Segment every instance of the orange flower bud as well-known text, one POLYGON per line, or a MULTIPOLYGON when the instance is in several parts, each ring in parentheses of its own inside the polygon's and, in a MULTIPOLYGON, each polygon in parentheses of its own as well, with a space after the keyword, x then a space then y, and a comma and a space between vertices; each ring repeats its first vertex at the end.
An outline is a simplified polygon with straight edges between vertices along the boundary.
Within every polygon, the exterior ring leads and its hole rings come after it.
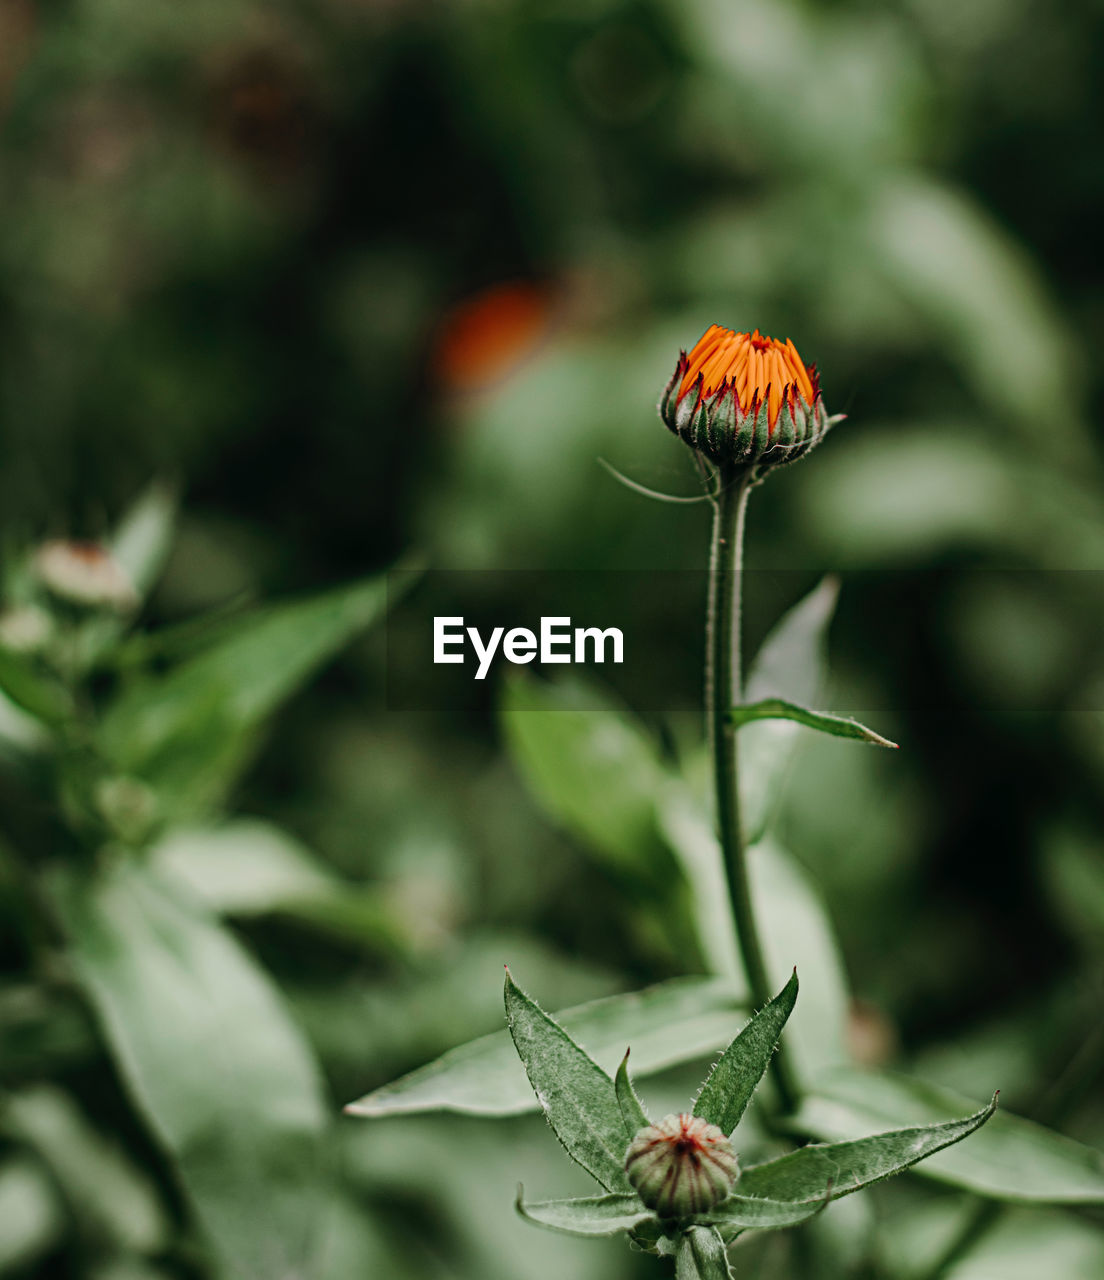
POLYGON ((709 327, 688 355, 683 351, 658 407, 663 422, 687 444, 717 464, 741 464, 753 468, 757 474, 805 455, 841 417, 829 418, 823 403, 815 366, 805 366, 791 340, 783 342, 755 333, 736 332, 714 324, 709 327))

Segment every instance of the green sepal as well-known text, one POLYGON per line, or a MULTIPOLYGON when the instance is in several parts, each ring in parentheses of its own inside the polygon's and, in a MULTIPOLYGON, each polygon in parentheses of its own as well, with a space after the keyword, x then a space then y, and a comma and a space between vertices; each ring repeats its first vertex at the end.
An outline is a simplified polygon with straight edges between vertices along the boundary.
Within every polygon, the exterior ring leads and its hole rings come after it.
POLYGON ((752 457, 757 460, 766 452, 770 444, 769 405, 765 396, 754 416, 754 431, 752 447, 752 457))
POLYGON ((815 711, 775 697, 733 707, 728 714, 729 721, 737 727, 756 720, 773 719, 791 720, 806 726, 834 736, 861 741, 884 748, 898 749, 899 745, 852 719, 815 711))
POLYGON ((710 417, 708 437, 710 456, 717 458, 729 456, 736 433, 736 428, 739 415, 735 387, 731 383, 714 404, 710 417))
POLYGON ((822 436, 821 423, 815 408, 809 407, 803 398, 799 398, 795 411, 795 417, 797 422, 796 435, 796 446, 791 455, 795 458, 801 458, 815 445, 822 436))
POLYGON ((691 1226, 679 1239, 676 1256, 676 1280, 731 1280, 732 1273, 729 1267, 724 1242, 715 1227, 691 1226))
POLYGON ((677 394, 677 390, 685 373, 686 367, 686 352, 680 352, 680 358, 670 379, 663 390, 658 408, 661 419, 670 427, 670 415, 674 407, 673 401, 677 394))
POLYGON ((612 1080, 567 1033, 515 984, 507 969, 505 984, 505 1008, 510 1034, 544 1114, 567 1153, 611 1193, 631 1190, 623 1165, 627 1143, 624 1123, 612 1080))
POLYGON ((711 453, 710 437, 711 418, 714 410, 712 404, 702 397, 691 422, 690 433, 690 442, 697 451, 707 455, 711 453))
POLYGON ((787 400, 784 397, 774 429, 770 436, 772 448, 784 456, 790 455, 796 440, 796 424, 793 412, 787 400))
POLYGON ((634 1229, 649 1221, 654 1221, 654 1216, 635 1195, 611 1195, 525 1203, 523 1187, 519 1184, 515 1205, 519 1215, 527 1221, 544 1228, 567 1234, 586 1237, 609 1236, 634 1229))
POLYGON ((651 1123, 638 1096, 635 1091, 628 1073, 629 1050, 627 1050, 618 1068, 614 1080, 616 1098, 625 1124, 627 1137, 631 1141, 638 1131, 651 1123))
POLYGON ((851 1193, 902 1171, 934 1153, 962 1140, 986 1122, 996 1110, 997 1098, 995 1093, 990 1104, 973 1115, 956 1121, 896 1130, 848 1142, 810 1145, 770 1162, 744 1170, 740 1183, 741 1194, 789 1202, 811 1204, 829 1196, 834 1199, 851 1193))
POLYGON ((748 414, 742 414, 738 412, 737 417, 738 426, 733 437, 731 449, 731 455, 733 459, 743 462, 752 457, 752 450, 754 437, 755 419, 748 414))
POLYGON ((727 1135, 731 1135, 742 1117, 754 1091, 766 1071, 786 1022, 795 1005, 798 989, 796 968, 783 990, 750 1020, 725 1051, 708 1076, 695 1103, 693 1114, 720 1128, 727 1135))
POLYGON ((692 422, 701 400, 702 381, 700 372, 698 378, 685 394, 678 399, 675 408, 673 418, 676 433, 687 443, 693 445, 692 422))

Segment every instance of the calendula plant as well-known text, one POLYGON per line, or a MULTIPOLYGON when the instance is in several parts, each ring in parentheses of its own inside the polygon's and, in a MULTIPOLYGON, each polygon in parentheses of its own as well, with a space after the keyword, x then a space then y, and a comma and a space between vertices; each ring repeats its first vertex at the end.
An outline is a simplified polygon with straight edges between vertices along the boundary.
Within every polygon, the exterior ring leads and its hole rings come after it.
POLYGON ((4 796, 0 841, 5 973, 0 985, 2 1218, 19 1246, 0 1261, 1 1270, 69 1250, 92 1270, 152 1274, 147 1259, 188 1255, 187 1272, 248 1278, 317 1274, 319 1202, 339 1197, 321 1158, 331 1112, 318 1062, 269 974, 234 929, 234 921, 277 915, 317 934, 387 952, 404 945, 387 909, 370 888, 346 882, 277 823, 233 814, 229 799, 279 707, 322 665, 382 615, 385 583, 377 576, 296 600, 219 610, 171 627, 145 626, 142 605, 161 572, 172 541, 177 506, 170 492, 155 485, 103 541, 56 539, 7 555, 0 578, 0 779, 4 796), (101 1115, 84 1082, 106 1071, 117 1073, 129 1108, 125 1127, 157 1146, 166 1177, 151 1175, 116 1138, 118 1115, 101 1115))
POLYGON ((893 745, 861 726, 774 698, 745 705, 742 695, 739 638, 741 560, 745 509, 750 492, 775 467, 805 455, 833 425, 820 394, 817 373, 803 364, 793 344, 713 326, 678 363, 658 405, 663 422, 695 450, 706 475, 714 516, 707 624, 706 712, 715 792, 715 818, 738 945, 756 1014, 720 1057, 689 1112, 650 1123, 628 1077, 626 1054, 614 1082, 507 978, 506 1009, 510 1033, 545 1115, 569 1154, 602 1184, 606 1196, 517 1206, 527 1218, 544 1226, 590 1235, 625 1231, 636 1246, 674 1257, 679 1278, 729 1276, 725 1245, 745 1230, 791 1227, 819 1212, 831 1200, 893 1175, 973 1132, 991 1116, 996 1100, 970 1117, 945 1124, 903 1128, 854 1141, 806 1147, 741 1173, 731 1138, 760 1080, 772 1062, 779 1103, 791 1113, 798 1103, 798 1086, 777 1044, 798 995, 796 971, 781 993, 769 1000, 767 970, 751 895, 739 808, 736 741, 739 726, 759 718, 793 719, 832 732, 893 745))
POLYGON ((606 1193, 596 1197, 527 1203, 519 1191, 517 1209, 529 1221, 552 1229, 590 1237, 625 1232, 635 1246, 661 1256, 674 1256, 679 1280, 729 1276, 725 1245, 744 1231, 793 1227, 818 1213, 832 1200, 895 1174, 972 1133, 992 1115, 996 1100, 970 1117, 944 1124, 906 1128, 854 1141, 806 1147, 742 1171, 731 1138, 775 1052, 778 1038, 796 1002, 798 983, 796 972, 781 992, 753 1017, 716 1062, 688 1113, 672 1114, 652 1124, 631 1083, 626 1054, 613 1080, 507 976, 505 1000, 509 1030, 546 1117, 568 1153, 599 1182, 606 1193))
MULTIPOLYGON (((562 826, 598 850, 619 873, 631 864, 654 890, 656 933, 678 924, 686 903, 710 978, 686 978, 550 1016, 506 974, 505 1001, 509 1037, 491 1036, 463 1047, 350 1105, 349 1112, 370 1116, 437 1109, 506 1116, 538 1105, 566 1151, 600 1186, 600 1195, 533 1202, 519 1192, 516 1209, 532 1224, 582 1236, 626 1235, 633 1247, 674 1261, 679 1280, 719 1280, 730 1275, 728 1246, 745 1232, 796 1226, 824 1211, 833 1201, 903 1171, 975 1133, 995 1114, 996 1098, 963 1117, 963 1100, 919 1083, 853 1069, 842 1041, 843 994, 822 911, 799 871, 771 838, 772 795, 799 727, 890 749, 896 744, 854 720, 813 709, 819 657, 836 590, 825 583, 786 616, 765 643, 744 683, 740 650, 742 547, 748 497, 772 470, 806 455, 840 419, 826 411, 815 367, 806 367, 793 344, 713 325, 679 361, 658 405, 663 423, 693 450, 713 513, 706 633, 706 734, 713 804, 702 803, 691 776, 680 776, 622 716, 573 692, 507 684, 503 721, 511 750, 535 794, 562 826), (629 1078, 627 1045, 644 1074, 723 1050, 688 1110, 650 1119, 629 1078), (813 999, 791 1045, 778 1043, 798 999, 798 963, 813 999), (764 1076, 768 1082, 746 1144, 736 1129, 764 1076), (780 1156, 765 1159, 764 1136, 790 1145, 780 1156), (750 738, 749 767, 741 777, 736 748, 750 738), (531 1098, 510 1060, 514 1051, 525 1067, 531 1098)), ((1030 1171, 1030 1132, 1022 1122, 1003 1115, 1000 1140, 974 1160, 942 1165, 939 1175, 986 1193, 1031 1198, 1099 1198, 1102 1174, 1087 1151, 1062 1191, 1030 1171)))

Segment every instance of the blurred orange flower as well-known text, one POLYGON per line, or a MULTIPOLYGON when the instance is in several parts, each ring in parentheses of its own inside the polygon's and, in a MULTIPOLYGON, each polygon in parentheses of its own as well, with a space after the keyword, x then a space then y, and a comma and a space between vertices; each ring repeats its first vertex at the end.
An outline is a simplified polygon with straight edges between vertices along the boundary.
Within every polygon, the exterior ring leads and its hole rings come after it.
POLYGON ((463 392, 477 390, 495 383, 515 368, 538 347, 550 328, 552 302, 548 288, 531 282, 515 281, 494 285, 455 305, 445 316, 440 327, 433 356, 433 370, 437 379, 451 390, 463 392))

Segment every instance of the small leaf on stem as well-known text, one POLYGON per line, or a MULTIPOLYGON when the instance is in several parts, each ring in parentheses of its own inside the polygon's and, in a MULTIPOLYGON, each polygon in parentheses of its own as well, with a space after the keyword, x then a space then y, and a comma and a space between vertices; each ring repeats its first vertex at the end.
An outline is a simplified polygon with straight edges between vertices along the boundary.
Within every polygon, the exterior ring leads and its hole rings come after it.
POLYGON ((833 736, 861 741, 885 748, 898 749, 899 745, 852 719, 815 711, 779 698, 770 698, 734 707, 729 714, 730 722, 737 727, 758 720, 790 720, 833 736))

